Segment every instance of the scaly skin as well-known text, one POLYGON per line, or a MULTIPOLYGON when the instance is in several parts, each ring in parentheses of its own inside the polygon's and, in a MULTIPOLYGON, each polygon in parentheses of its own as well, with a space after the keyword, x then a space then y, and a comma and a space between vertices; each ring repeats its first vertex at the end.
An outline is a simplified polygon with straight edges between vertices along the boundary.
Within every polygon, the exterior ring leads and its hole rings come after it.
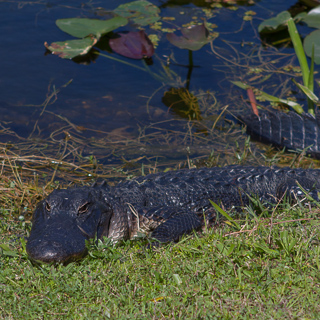
POLYGON ((288 150, 302 150, 306 149, 306 153, 316 158, 320 158, 320 116, 315 117, 310 114, 304 113, 300 115, 294 112, 289 112, 287 113, 275 110, 269 111, 263 110, 259 110, 259 117, 252 113, 251 115, 243 117, 239 117, 242 123, 244 123, 247 127, 247 132, 253 139, 264 143, 268 143, 280 148, 285 148, 288 150))
POLYGON ((67 262, 82 258, 87 252, 85 241, 96 237, 101 240, 104 236, 116 241, 123 239, 130 239, 136 236, 138 232, 145 232, 152 238, 161 242, 177 241, 183 235, 210 225, 214 224, 216 220, 216 213, 209 201, 211 200, 227 210, 233 209, 238 210, 242 207, 250 204, 250 197, 255 196, 265 203, 277 203, 286 192, 294 199, 293 193, 300 199, 304 194, 297 185, 297 181, 317 200, 317 193, 320 189, 320 170, 259 167, 228 166, 223 168, 210 168, 173 171, 139 177, 130 181, 125 181, 112 188, 104 184, 99 186, 72 188, 54 191, 44 200, 39 203, 33 217, 33 225, 27 244, 27 252, 33 260, 45 262, 67 262))

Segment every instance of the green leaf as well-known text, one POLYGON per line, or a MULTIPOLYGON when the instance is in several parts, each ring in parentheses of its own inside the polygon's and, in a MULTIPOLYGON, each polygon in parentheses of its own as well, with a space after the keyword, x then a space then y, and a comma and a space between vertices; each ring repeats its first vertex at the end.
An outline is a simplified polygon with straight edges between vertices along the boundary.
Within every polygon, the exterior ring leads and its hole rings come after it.
MULTIPOLYGON (((285 104, 293 108, 296 112, 301 114, 302 113, 304 112, 303 108, 298 104, 295 102, 288 100, 279 98, 268 94, 263 91, 256 89, 254 89, 258 91, 259 95, 265 99, 265 100, 274 102, 281 103, 285 104)), ((244 83, 245 82, 235 81, 231 81, 233 84, 243 89, 247 90, 248 88, 252 88, 252 86, 250 86, 244 83)))
POLYGON ((286 25, 287 21, 292 17, 288 11, 284 11, 280 13, 277 16, 266 20, 261 23, 258 28, 259 33, 271 33, 278 32, 278 31, 286 29, 286 25))
POLYGON ((173 277, 177 285, 181 285, 182 283, 182 281, 179 275, 177 274, 173 274, 173 277))
POLYGON ((304 22, 310 27, 320 29, 320 6, 318 6, 316 7, 310 11, 309 12, 303 19, 303 23, 304 22))
POLYGON ((55 42, 49 45, 46 41, 44 46, 54 54, 59 56, 61 58, 67 59, 71 59, 77 56, 84 55, 88 53, 92 47, 96 44, 97 40, 96 38, 92 37, 88 37, 83 39, 77 40, 69 40, 61 42, 55 42))
POLYGON ((290 235, 289 236, 288 230, 284 230, 280 232, 280 241, 283 248, 286 252, 289 255, 292 250, 298 241, 298 239, 294 238, 290 235))
MULTIPOLYGON (((314 95, 314 45, 313 43, 312 48, 311 60, 309 76, 308 81, 308 88, 314 95)), ((315 102, 309 98, 308 101, 308 112, 312 114, 313 115, 315 115, 315 108, 314 104, 315 102)), ((318 99, 317 95, 316 98, 318 99)))
POLYGON ((260 95, 265 99, 269 101, 286 104, 287 105, 291 107, 298 113, 303 113, 304 111, 302 107, 298 104, 295 102, 289 100, 278 98, 274 96, 268 94, 262 91, 258 90, 260 95))
POLYGON ((6 244, 0 244, 0 248, 4 250, 5 251, 11 251, 10 247, 6 244))
POLYGON ((215 203, 211 200, 209 200, 212 206, 221 214, 229 221, 233 224, 231 225, 237 226, 235 227, 239 230, 241 229, 238 223, 234 221, 234 219, 229 215, 221 208, 215 203))
POLYGON ((234 250, 236 246, 235 244, 231 244, 230 247, 228 247, 221 243, 216 243, 216 246, 220 253, 225 256, 229 256, 234 250))
POLYGON ((113 11, 120 16, 126 18, 133 20, 133 22, 142 26, 148 25, 157 22, 160 18, 159 14, 160 10, 159 8, 148 1, 140 0, 135 1, 120 5, 113 11))
POLYGON ((2 253, 4 255, 13 257, 17 257, 20 255, 16 252, 11 250, 9 246, 6 244, 0 244, 0 248, 3 250, 2 253))
POLYGON ((293 79, 292 80, 298 87, 312 102, 316 103, 320 100, 319 99, 310 89, 303 85, 295 81, 297 80, 293 79))
POLYGON ((303 82, 305 86, 308 86, 309 72, 309 68, 306 57, 304 49, 301 41, 300 36, 296 28, 294 21, 290 18, 287 23, 288 23, 288 29, 295 51, 295 52, 298 58, 302 73, 303 78, 303 82))
POLYGON ((314 43, 312 46, 311 60, 309 76, 308 81, 308 87, 313 93, 314 91, 314 43))
POLYGON ((320 63, 320 30, 318 30, 311 32, 304 40, 304 49, 307 55, 307 56, 312 57, 312 49, 314 45, 314 62, 319 65, 320 63))
MULTIPOLYGON (((310 196, 307 190, 304 189, 298 181, 296 181, 297 184, 299 188, 304 194, 307 200, 314 202, 315 200, 316 199, 312 199, 314 198, 310 196)), ((317 203, 316 201, 317 205, 320 205, 317 203)))
POLYGON ((243 274, 244 274, 250 278, 253 278, 253 273, 249 272, 248 270, 242 269, 243 274))
POLYGON ((278 254, 278 251, 273 250, 266 246, 267 245, 259 244, 254 244, 254 246, 255 248, 265 252, 265 253, 273 255, 274 254, 278 254))
POLYGON ((246 84, 246 83, 239 81, 230 81, 230 82, 239 87, 242 89, 248 90, 246 89, 252 88, 252 86, 246 84))
POLYGON ((193 25, 185 28, 181 28, 181 37, 173 33, 168 33, 166 36, 169 42, 181 49, 185 49, 189 50, 196 51, 200 49, 210 41, 209 33, 204 23, 200 25, 193 25))
POLYGON ((94 35, 98 39, 103 35, 116 29, 127 24, 128 20, 122 17, 115 17, 108 20, 103 20, 83 18, 76 18, 58 19, 55 24, 63 31, 75 37, 82 38, 90 35, 94 35))

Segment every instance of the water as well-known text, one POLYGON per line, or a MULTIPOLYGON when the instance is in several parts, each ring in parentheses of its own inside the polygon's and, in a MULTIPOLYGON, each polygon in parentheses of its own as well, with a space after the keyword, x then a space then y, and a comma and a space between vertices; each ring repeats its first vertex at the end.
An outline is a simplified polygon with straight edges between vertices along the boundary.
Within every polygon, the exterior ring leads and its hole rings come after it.
MULTIPOLYGON (((44 42, 62 41, 73 38, 63 32, 54 24, 57 19, 72 17, 97 17, 97 7, 112 9, 125 1, 78 2, 70 0, 66 1, 0 1, 0 51, 1 125, 23 138, 34 137, 43 139, 50 137, 57 140, 61 139, 65 128, 87 138, 106 139, 110 144, 122 141, 134 141, 134 146, 128 151, 124 148, 123 154, 136 154, 143 153, 149 145, 148 155, 177 158, 173 151, 179 146, 183 149, 193 146, 193 139, 183 137, 188 130, 188 122, 170 111, 162 102, 162 97, 167 88, 148 74, 114 61, 100 57, 88 65, 79 64, 50 55, 45 55, 44 42), (49 102, 54 102, 44 107, 44 100, 56 89, 60 89, 56 102, 53 95, 49 102), (143 133, 154 134, 157 139, 138 139, 143 133), (173 135, 168 138, 163 137, 169 133, 173 135), (162 150, 167 143, 167 149, 162 150), (173 134, 177 129, 177 136, 173 134), (61 87, 71 81, 67 86, 61 87)), ((222 8, 208 21, 219 26, 214 30, 221 34, 213 43, 216 50, 233 61, 238 54, 251 52, 252 48, 261 49, 260 39, 256 29, 261 21, 289 8, 295 1, 276 1, 264 0, 249 6, 237 6, 238 10, 222 8), (243 22, 244 12, 250 10, 255 11, 252 22, 243 22), (224 40, 233 46, 226 45, 224 40)), ((231 110, 237 110, 234 97, 240 97, 239 91, 234 89, 229 81, 237 72, 245 78, 247 70, 242 67, 225 67, 223 60, 212 52, 208 44, 204 48, 194 53, 194 64, 199 67, 193 68, 190 90, 195 92, 211 90, 218 101, 216 111, 222 110, 225 105, 233 100, 231 110)), ((154 2, 158 5, 162 4, 162 16, 176 17, 173 25, 180 25, 191 20, 195 16, 200 16, 200 9, 191 3, 179 6, 162 1, 154 2)), ((163 36, 156 51, 160 59, 172 55, 179 65, 188 65, 188 52, 172 47, 163 36)), ((200 155, 210 154, 211 149, 237 140, 238 132, 230 141, 225 137, 221 140, 214 134, 210 146, 205 139, 202 144, 197 139, 195 155, 199 155, 200 146, 204 151, 200 155)), ((171 67, 185 82, 188 69, 173 63, 171 67)), ((150 70, 160 69, 160 64, 156 61, 150 70)), ((177 152, 178 157, 186 159, 186 152, 177 152)), ((4 143, 9 136, 3 134, 0 138, 4 143)), ((104 144, 107 153, 112 153, 109 145, 104 144)), ((206 126, 211 118, 207 116, 206 126)), ((284 51, 293 53, 291 48, 284 51)), ((140 63, 127 59, 133 63, 140 63)), ((213 116, 215 111, 210 111, 213 116)))

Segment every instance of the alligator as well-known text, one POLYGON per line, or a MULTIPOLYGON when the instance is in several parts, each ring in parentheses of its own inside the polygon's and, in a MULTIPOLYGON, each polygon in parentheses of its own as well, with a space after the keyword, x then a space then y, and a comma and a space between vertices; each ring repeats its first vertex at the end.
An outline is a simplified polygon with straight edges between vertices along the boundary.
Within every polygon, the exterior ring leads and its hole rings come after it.
POLYGON ((144 232, 154 243, 166 243, 179 240, 183 235, 212 226, 218 221, 217 214, 210 200, 217 204, 225 210, 233 210, 241 212, 244 207, 251 204, 252 199, 258 199, 267 206, 277 203, 284 198, 289 198, 293 201, 304 199, 306 190, 317 202, 320 189, 320 170, 312 169, 296 169, 272 167, 234 166, 195 169, 185 169, 163 173, 151 174, 124 181, 113 187, 105 183, 82 187, 74 187, 54 190, 49 196, 38 204, 33 216, 33 223, 26 249, 32 260, 50 263, 66 263, 80 259, 87 254, 86 240, 110 238, 114 242, 131 239, 144 232))
POLYGON ((259 110, 259 117, 253 113, 245 116, 239 116, 240 122, 247 126, 247 132, 253 139, 264 143, 271 144, 279 148, 285 148, 290 151, 304 151, 311 156, 320 159, 320 115, 318 114, 314 116, 308 113, 297 114, 296 112, 290 111, 287 113, 272 109, 274 110, 259 110))

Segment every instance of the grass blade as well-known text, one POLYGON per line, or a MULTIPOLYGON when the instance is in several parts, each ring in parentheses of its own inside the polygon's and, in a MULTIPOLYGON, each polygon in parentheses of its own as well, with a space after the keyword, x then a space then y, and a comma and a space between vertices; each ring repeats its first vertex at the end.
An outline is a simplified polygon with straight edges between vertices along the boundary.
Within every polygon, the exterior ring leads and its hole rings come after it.
POLYGON ((229 215, 221 208, 215 203, 213 201, 209 200, 213 207, 229 221, 233 225, 239 230, 241 229, 238 223, 234 221, 234 219, 229 215))
MULTIPOLYGON (((308 82, 308 88, 313 94, 314 90, 314 43, 312 47, 311 62, 309 75, 308 82)), ((308 112, 313 114, 314 116, 314 105, 315 101, 312 101, 308 99, 308 112)))
POLYGON ((288 29, 295 51, 295 52, 298 58, 302 73, 303 78, 303 82, 306 87, 308 87, 309 72, 309 68, 304 50, 300 37, 295 24, 292 18, 290 18, 287 23, 288 23, 288 29))
MULTIPOLYGON (((279 98, 268 94, 263 91, 259 90, 260 89, 255 89, 265 100, 274 102, 278 103, 282 103, 287 105, 293 109, 298 113, 300 114, 304 112, 303 108, 297 103, 293 101, 279 98)), ((254 87, 248 85, 243 82, 239 81, 229 81, 232 83, 242 89, 248 90, 249 89, 254 87)))
POLYGON ((311 102, 317 103, 319 100, 319 98, 307 87, 295 81, 297 80, 293 79, 292 80, 298 87, 307 97, 311 102))

